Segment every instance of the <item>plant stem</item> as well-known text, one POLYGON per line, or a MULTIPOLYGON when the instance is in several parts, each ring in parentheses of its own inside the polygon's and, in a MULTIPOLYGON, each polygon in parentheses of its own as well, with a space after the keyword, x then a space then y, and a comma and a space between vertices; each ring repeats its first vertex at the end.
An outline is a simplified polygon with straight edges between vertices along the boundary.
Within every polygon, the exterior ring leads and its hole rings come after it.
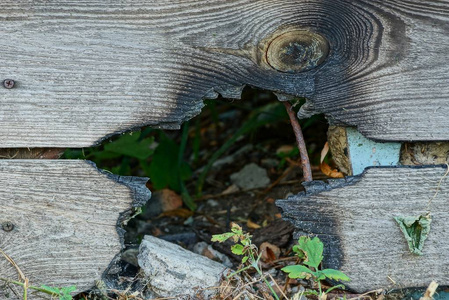
MULTIPOLYGON (((46 294, 54 296, 58 296, 58 295, 43 288, 38 287, 34 286, 28 286, 29 289, 32 289, 46 294)), ((0 277, 0 280, 5 282, 14 284, 18 285, 22 287, 25 287, 25 284, 21 282, 8 279, 0 277)), ((25 293, 24 296, 26 295, 25 293)))
POLYGON ((307 150, 304 139, 302 131, 296 115, 292 108, 291 104, 288 101, 283 102, 286 109, 290 119, 296 139, 301 158, 301 163, 303 172, 304 180, 308 182, 313 180, 309 157, 308 156, 307 150))
POLYGON ((263 273, 256 264, 254 267, 259 275, 262 279, 266 285, 268 287, 275 298, 277 300, 279 300, 279 298, 269 282, 266 279, 263 273))

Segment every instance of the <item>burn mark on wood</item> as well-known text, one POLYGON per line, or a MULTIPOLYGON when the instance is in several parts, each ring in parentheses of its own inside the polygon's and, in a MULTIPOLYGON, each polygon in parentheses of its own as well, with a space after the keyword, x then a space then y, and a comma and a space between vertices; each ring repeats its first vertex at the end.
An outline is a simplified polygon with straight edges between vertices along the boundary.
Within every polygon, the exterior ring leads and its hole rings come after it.
POLYGON ((67 0, 52 3, 5 1, 0 17, 3 21, 0 36, 0 73, 5 78, 15 78, 21 85, 0 93, 1 147, 87 147, 111 134, 123 132, 144 125, 167 128, 175 128, 201 111, 203 98, 213 98, 218 94, 238 98, 241 87, 247 85, 297 97, 308 97, 314 112, 324 112, 333 123, 357 126, 364 135, 375 140, 448 140, 449 121, 443 108, 447 107, 449 96, 446 56, 447 51, 449 4, 428 0, 425 5, 417 0, 399 4, 393 1, 297 0, 268 1, 262 0, 256 5, 251 0, 209 1, 200 7, 194 2, 157 0, 153 3, 138 0, 129 5, 122 1, 111 7, 98 0, 75 5, 67 0))
POLYGON ((347 274, 352 279, 346 286, 359 293, 378 288, 409 287, 426 287, 430 277, 444 285, 448 285, 446 266, 449 259, 449 247, 446 242, 449 237, 449 225, 447 221, 449 189, 449 180, 442 180, 447 170, 446 166, 426 166, 424 167, 374 167, 366 169, 362 176, 350 177, 347 181, 339 180, 329 183, 313 183, 306 187, 306 192, 276 202, 283 212, 283 217, 296 227, 296 234, 311 234, 320 236, 327 248, 324 257, 325 267, 337 268, 347 274), (426 214, 429 210, 432 217, 432 227, 426 241, 422 256, 411 254, 403 234, 395 220, 396 216, 415 216, 426 214), (391 278, 398 286, 392 286, 391 278))

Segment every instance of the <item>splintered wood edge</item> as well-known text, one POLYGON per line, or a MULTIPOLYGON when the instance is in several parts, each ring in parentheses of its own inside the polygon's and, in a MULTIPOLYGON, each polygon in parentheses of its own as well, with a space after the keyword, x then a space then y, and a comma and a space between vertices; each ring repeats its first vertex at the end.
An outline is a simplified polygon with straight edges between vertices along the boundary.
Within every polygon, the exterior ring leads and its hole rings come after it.
MULTIPOLYGON (((132 207, 142 206, 150 197, 150 192, 145 186, 147 178, 116 176, 97 169, 93 163, 80 160, 1 160, 0 165, 0 223, 8 221, 15 225, 10 233, 0 229, 0 248, 13 259, 33 285, 45 285, 61 287, 75 285, 78 293, 94 286, 96 280, 101 280, 112 274, 117 273, 120 250, 124 247, 123 241, 124 231, 120 224, 129 217, 132 207)), ((0 261, 0 277, 17 280, 17 270, 1 256, 0 261)), ((0 298, 5 297, 4 291, 0 290, 0 298)))
POLYGON ((362 175, 339 180, 332 180, 328 183, 322 182, 314 182, 306 184, 306 192, 276 202, 282 211, 283 218, 291 222, 296 228, 295 237, 302 235, 316 235, 325 243, 323 268, 338 269, 346 273, 352 280, 344 285, 351 290, 361 292, 380 288, 385 289, 415 287, 425 287, 432 278, 442 285, 448 285, 449 281, 445 267, 449 261, 449 247, 446 242, 449 238, 449 231, 447 199, 449 197, 448 180, 444 177, 448 166, 424 166, 422 167, 373 167, 366 169, 362 175), (394 218, 398 216, 418 216, 426 213, 429 208, 429 201, 432 220, 429 236, 424 244, 423 255, 419 256, 411 253, 405 238, 394 218))

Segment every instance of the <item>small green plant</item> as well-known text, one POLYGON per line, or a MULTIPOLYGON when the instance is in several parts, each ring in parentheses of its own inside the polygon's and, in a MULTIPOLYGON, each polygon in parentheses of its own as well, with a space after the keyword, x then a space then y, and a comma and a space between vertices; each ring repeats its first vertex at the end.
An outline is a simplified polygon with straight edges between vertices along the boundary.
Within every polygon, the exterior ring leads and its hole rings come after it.
POLYGON ((260 266, 261 252, 260 255, 256 245, 252 244, 251 237, 248 233, 244 233, 242 228, 238 224, 232 223, 231 232, 223 233, 225 234, 213 235, 211 242, 218 242, 222 243, 231 238, 235 244, 231 248, 232 252, 237 255, 243 256, 241 263, 243 267, 240 268, 236 271, 228 275, 228 279, 239 273, 252 268, 258 273, 273 295, 275 299, 279 300, 279 298, 269 282, 266 279, 260 266))
POLYGON ((71 293, 77 290, 75 286, 64 287, 60 288, 47 286, 45 285, 41 285, 40 287, 31 285, 27 286, 22 282, 0 278, 0 280, 4 281, 5 282, 10 283, 23 287, 24 289, 23 299, 26 300, 27 298, 27 289, 35 290, 36 291, 55 297, 60 300, 71 300, 73 299, 71 293))
POLYGON ((323 252, 324 246, 318 237, 312 238, 303 236, 298 239, 298 244, 293 247, 293 250, 300 260, 304 260, 301 265, 293 265, 282 268, 282 271, 286 272, 290 278, 297 279, 312 279, 317 284, 319 292, 311 290, 307 291, 310 294, 316 295, 321 299, 325 299, 327 294, 331 291, 337 288, 344 288, 344 285, 340 284, 330 288, 325 291, 322 291, 321 281, 327 278, 329 279, 341 281, 350 281, 350 279, 347 275, 340 271, 332 269, 319 270, 319 267, 323 259, 323 252))

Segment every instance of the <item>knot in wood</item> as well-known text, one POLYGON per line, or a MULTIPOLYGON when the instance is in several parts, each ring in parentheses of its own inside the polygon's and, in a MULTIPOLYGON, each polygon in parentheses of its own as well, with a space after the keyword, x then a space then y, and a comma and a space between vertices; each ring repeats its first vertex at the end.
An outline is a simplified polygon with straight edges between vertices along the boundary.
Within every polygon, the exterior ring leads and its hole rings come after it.
POLYGON ((269 65, 276 70, 281 72, 294 73, 307 71, 317 67, 324 62, 329 53, 329 43, 324 37, 314 32, 303 30, 297 30, 284 33, 273 38, 266 51, 266 58, 269 65))

